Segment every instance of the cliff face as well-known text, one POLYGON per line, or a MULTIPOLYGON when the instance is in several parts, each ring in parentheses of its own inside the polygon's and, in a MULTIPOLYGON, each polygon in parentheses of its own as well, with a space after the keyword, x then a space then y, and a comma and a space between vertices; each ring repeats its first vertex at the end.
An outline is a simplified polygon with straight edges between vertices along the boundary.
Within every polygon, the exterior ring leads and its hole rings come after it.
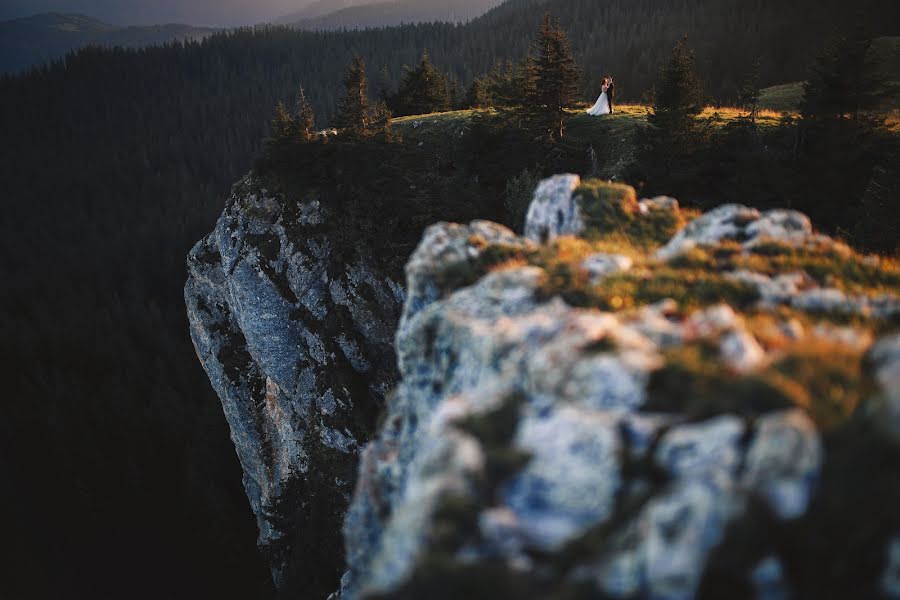
POLYGON ((290 202, 266 188, 264 182, 250 175, 236 186, 214 231, 195 246, 188 258, 189 277, 185 292, 192 337, 199 357, 220 399, 244 473, 244 485, 260 528, 259 544, 269 552, 277 584, 290 563, 306 565, 288 572, 300 578, 294 585, 323 592, 335 588, 342 564, 340 525, 354 485, 358 452, 370 437, 386 392, 394 383, 396 371, 392 343, 404 295, 401 285, 380 273, 377 266, 360 251, 348 262, 334 242, 341 236, 342 221, 323 207, 316 195, 290 202))
POLYGON ((332 244, 341 222, 311 197, 295 203, 269 196, 253 178, 239 184, 215 231, 192 250, 186 295, 196 348, 224 405, 264 544, 274 551, 276 579, 286 564, 301 564, 299 579, 311 596, 328 588, 315 569, 347 567, 340 586, 343 598, 543 598, 900 597, 900 335, 900 268, 892 261, 857 254, 839 242, 817 234, 803 214, 726 205, 704 215, 681 209, 670 197, 638 201, 631 188, 564 176, 541 182, 530 208, 524 238, 491 221, 430 226, 406 266, 406 294, 370 260, 337 261, 332 244), (377 432, 372 423, 388 396, 377 432), (342 522, 345 556, 336 537, 342 522))

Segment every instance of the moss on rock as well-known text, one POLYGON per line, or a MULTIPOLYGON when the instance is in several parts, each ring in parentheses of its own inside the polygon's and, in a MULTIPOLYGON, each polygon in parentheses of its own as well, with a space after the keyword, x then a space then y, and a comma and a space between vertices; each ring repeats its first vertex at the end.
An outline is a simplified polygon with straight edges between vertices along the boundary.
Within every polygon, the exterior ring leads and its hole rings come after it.
POLYGON ((584 236, 590 239, 627 239, 630 244, 646 249, 656 247, 667 242, 685 222, 683 212, 676 208, 642 207, 638 200, 635 188, 624 184, 606 182, 596 179, 583 181, 581 186, 575 190, 574 194, 579 200, 587 228, 584 236))

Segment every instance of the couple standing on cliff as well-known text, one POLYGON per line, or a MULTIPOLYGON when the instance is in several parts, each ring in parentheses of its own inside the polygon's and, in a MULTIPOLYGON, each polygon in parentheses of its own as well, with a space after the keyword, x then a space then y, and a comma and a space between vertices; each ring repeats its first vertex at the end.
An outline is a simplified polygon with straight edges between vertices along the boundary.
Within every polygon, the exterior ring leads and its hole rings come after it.
POLYGON ((613 101, 615 90, 613 80, 611 76, 607 76, 602 79, 601 93, 595 104, 586 112, 590 115, 597 116, 611 114, 613 111, 613 101))

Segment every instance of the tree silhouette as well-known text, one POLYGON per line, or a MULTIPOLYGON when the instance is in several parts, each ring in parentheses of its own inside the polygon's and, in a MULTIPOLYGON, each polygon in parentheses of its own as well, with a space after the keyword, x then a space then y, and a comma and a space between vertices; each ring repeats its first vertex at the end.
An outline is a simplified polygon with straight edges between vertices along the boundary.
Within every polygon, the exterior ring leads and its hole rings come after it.
POLYGON ((866 113, 878 110, 895 90, 884 75, 879 59, 871 50, 873 38, 862 26, 857 26, 852 35, 836 37, 817 58, 812 67, 810 76, 805 84, 801 110, 804 118, 808 120, 850 119, 857 120, 866 113))
POLYGON ((652 111, 649 118, 650 122, 660 127, 689 127, 694 117, 703 110, 703 97, 702 86, 696 71, 693 51, 689 48, 686 37, 678 41, 674 47, 669 58, 660 71, 653 95, 652 111))
POLYGON ((565 109, 574 105, 578 99, 580 71, 572 55, 570 44, 565 29, 546 12, 531 47, 535 55, 527 70, 528 84, 525 90, 529 108, 535 113, 536 125, 552 137, 561 139, 565 130, 565 109))
POLYGON ((498 61, 490 71, 474 79, 467 95, 469 106, 474 107, 515 108, 519 113, 526 103, 535 82, 533 75, 533 58, 527 55, 519 64, 514 63, 510 58, 503 62, 498 61))
POLYGON ((347 69, 344 81, 345 92, 339 103, 333 122, 334 126, 346 134, 353 136, 362 136, 367 135, 369 127, 369 109, 368 84, 366 73, 365 62, 360 56, 356 56, 353 61, 347 69))
POLYGON ((744 109, 748 111, 747 118, 751 126, 755 127, 759 112, 760 88, 760 75, 761 61, 758 56, 754 62, 752 67, 746 78, 739 88, 738 93, 739 103, 744 109))
POLYGON ((297 131, 297 123, 294 117, 287 108, 283 101, 279 101, 276 105, 275 109, 275 113, 270 125, 270 136, 265 140, 266 152, 267 157, 273 158, 280 155, 285 146, 291 143, 297 131))
POLYGON ((290 138, 296 126, 296 121, 287 108, 283 101, 279 101, 276 106, 275 111, 275 115, 271 123, 271 130, 272 138, 277 139, 290 138))
POLYGON ((657 181, 668 180, 676 186, 683 185, 684 181, 674 181, 679 179, 690 180, 695 178, 696 168, 695 152, 703 146, 703 136, 709 131, 698 128, 696 117, 703 109, 702 92, 699 77, 695 71, 694 56, 687 43, 687 39, 683 38, 675 44, 669 56, 660 69, 653 93, 653 101, 648 120, 651 126, 641 134, 642 139, 640 157, 643 171, 640 175, 644 181, 657 181))
POLYGON ((307 141, 312 137, 315 127, 315 115, 312 106, 306 96, 304 89, 301 87, 297 93, 296 104, 296 128, 299 141, 307 141))
POLYGON ((406 66, 397 94, 392 98, 391 104, 396 114, 403 115, 425 114, 449 110, 451 103, 447 77, 432 64, 427 51, 422 54, 419 64, 413 68, 406 66))
POLYGON ((385 101, 381 101, 371 107, 368 95, 368 86, 364 60, 357 56, 349 66, 345 78, 345 94, 341 99, 332 124, 350 141, 373 136, 381 136, 385 139, 390 138, 391 112, 385 101))

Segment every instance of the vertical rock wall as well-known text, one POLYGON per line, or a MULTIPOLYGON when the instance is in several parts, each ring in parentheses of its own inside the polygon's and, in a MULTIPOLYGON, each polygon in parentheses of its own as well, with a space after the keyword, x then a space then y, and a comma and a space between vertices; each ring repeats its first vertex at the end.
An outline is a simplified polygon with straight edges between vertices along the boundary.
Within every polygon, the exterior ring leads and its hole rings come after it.
POLYGON ((330 215, 315 196, 288 201, 269 192, 258 178, 249 176, 236 185, 215 230, 195 246, 188 259, 189 278, 185 290, 191 333, 198 355, 220 399, 244 473, 244 486, 259 525, 261 546, 270 554, 275 582, 325 593, 336 588, 343 561, 340 525, 353 488, 358 452, 370 437, 385 396, 395 379, 393 336, 404 295, 401 286, 378 273, 377 265, 366 257, 363 248, 348 263, 346 251, 337 256, 333 245, 343 223, 330 215))

